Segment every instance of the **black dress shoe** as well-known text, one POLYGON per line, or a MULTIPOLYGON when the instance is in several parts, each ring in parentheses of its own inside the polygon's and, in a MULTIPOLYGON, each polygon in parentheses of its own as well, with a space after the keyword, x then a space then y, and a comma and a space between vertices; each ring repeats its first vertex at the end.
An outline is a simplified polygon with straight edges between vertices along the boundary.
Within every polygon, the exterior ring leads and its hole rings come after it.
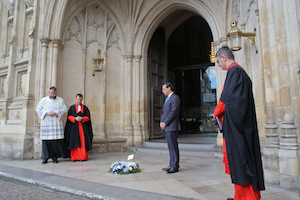
POLYGON ((162 171, 167 171, 172 167, 165 167, 167 168, 162 168, 162 171))
POLYGON ((235 200, 232 198, 227 198, 227 200, 235 200))
POLYGON ((58 160, 57 159, 53 159, 53 163, 58 163, 58 160))
POLYGON ((47 160, 41 160, 43 161, 40 163, 45 164, 49 161, 47 160))
POLYGON ((169 173, 175 173, 179 171, 178 168, 171 168, 166 172, 169 173))

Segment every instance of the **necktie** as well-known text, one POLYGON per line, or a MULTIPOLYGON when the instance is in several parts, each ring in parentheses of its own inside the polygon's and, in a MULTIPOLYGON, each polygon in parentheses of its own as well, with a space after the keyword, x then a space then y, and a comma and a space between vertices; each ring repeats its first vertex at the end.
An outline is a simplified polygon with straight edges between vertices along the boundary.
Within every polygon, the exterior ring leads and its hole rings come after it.
POLYGON ((167 102, 169 98, 169 96, 167 96, 165 100, 164 105, 164 107, 167 102))

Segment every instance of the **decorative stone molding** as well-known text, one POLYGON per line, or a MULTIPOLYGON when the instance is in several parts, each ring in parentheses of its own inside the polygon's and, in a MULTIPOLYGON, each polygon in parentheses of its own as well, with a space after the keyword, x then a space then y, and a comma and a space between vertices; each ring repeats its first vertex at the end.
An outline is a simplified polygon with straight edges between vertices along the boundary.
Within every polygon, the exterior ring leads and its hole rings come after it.
POLYGON ((34 0, 24 0, 26 5, 26 7, 27 9, 33 7, 34 5, 34 0))
POLYGON ((281 131, 280 136, 279 142, 280 146, 280 149, 293 150, 298 150, 297 133, 297 128, 293 122, 283 122, 280 126, 281 131))
POLYGON ((232 7, 233 12, 233 16, 235 20, 239 19, 241 14, 240 3, 241 3, 240 0, 234 0, 233 5, 233 9, 232 7))
POLYGON ((41 58, 40 75, 39 97, 37 98, 41 99, 45 94, 46 76, 47 58, 47 52, 48 48, 49 38, 42 38, 40 39, 42 46, 41 58))
POLYGON ((142 6, 144 2, 144 0, 119 0, 119 4, 121 5, 121 10, 123 15, 126 20, 131 19, 136 22, 140 12, 142 6))
POLYGON ((140 63, 142 56, 143 55, 135 55, 134 57, 136 62, 139 62, 140 63))
POLYGON ((28 8, 26 9, 26 13, 27 17, 32 17, 33 13, 33 7, 28 8))
POLYGON ((48 48, 48 45, 50 41, 50 39, 46 38, 41 38, 40 41, 42 43, 42 47, 44 47, 48 48))
POLYGON ((26 88, 27 71, 20 71, 19 73, 18 71, 17 78, 17 90, 16 94, 17 98, 19 96, 25 96, 25 92, 26 92, 24 88, 26 88))
POLYGON ((13 31, 13 33, 10 40, 9 39, 9 44, 11 47, 14 43, 16 39, 16 37, 14 33, 13 31))
POLYGON ((265 127, 266 131, 266 134, 265 147, 270 148, 279 148, 279 144, 278 129, 279 127, 276 123, 272 122, 267 122, 265 127))
POLYGON ((6 0, 6 2, 9 12, 9 16, 13 16, 14 14, 15 4, 15 0, 6 0))
POLYGON ((259 9, 256 9, 255 12, 255 13, 258 18, 259 14, 259 9))
POLYGON ((26 14, 27 16, 30 15, 32 16, 33 12, 34 0, 23 0, 25 1, 26 9, 26 14))
POLYGON ((120 45, 119 47, 119 42, 120 38, 116 30, 116 27, 114 26, 113 25, 112 30, 110 33, 107 45, 107 49, 111 48, 114 44, 116 45, 117 49, 121 50, 120 45))
POLYGON ((115 23, 112 19, 108 12, 102 8, 98 4, 94 4, 84 8, 72 18, 65 32, 63 41, 62 42, 63 45, 75 37, 77 42, 79 42, 83 48, 87 48, 93 43, 97 43, 99 48, 105 53, 107 49, 108 49, 115 45, 117 49, 121 50, 120 43, 119 45, 120 39, 119 34, 115 23))
POLYGON ((62 43, 60 39, 54 39, 52 40, 51 40, 53 44, 54 49, 55 48, 59 48, 60 47, 62 43))
POLYGON ((8 19, 8 26, 13 26, 14 16, 9 16, 8 19))
POLYGON ((5 98, 6 96, 6 91, 5 87, 6 89, 7 79, 7 74, 3 75, 0 75, 0 98, 5 98))
POLYGON ((125 54, 125 57, 127 61, 128 62, 132 62, 132 61, 134 57, 135 56, 131 54, 127 54, 126 56, 125 54))

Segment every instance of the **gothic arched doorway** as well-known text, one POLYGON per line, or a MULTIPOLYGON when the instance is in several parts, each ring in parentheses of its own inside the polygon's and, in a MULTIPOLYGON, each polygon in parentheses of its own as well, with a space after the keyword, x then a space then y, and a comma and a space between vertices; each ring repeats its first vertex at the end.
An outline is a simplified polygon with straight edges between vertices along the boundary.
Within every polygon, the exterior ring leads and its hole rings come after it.
POLYGON ((182 10, 178 10, 166 18, 159 26, 154 33, 150 42, 148 52, 148 86, 150 129, 150 139, 154 139, 164 137, 159 127, 159 119, 164 99, 161 93, 161 86, 164 82, 168 81, 174 84, 176 93, 181 97, 181 121, 182 129, 181 134, 207 135, 207 134, 215 136, 217 131, 213 119, 213 110, 216 104, 216 71, 214 63, 211 63, 209 56, 213 39, 211 30, 204 18, 191 12, 182 10))

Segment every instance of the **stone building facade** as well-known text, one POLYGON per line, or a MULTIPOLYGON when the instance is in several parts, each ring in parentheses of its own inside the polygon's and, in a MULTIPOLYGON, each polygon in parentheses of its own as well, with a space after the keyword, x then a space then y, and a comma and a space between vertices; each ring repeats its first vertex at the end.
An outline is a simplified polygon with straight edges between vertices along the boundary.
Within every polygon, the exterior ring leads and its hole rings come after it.
MULTIPOLYGON (((39 100, 46 95, 50 86, 57 86, 59 96, 63 97, 68 107, 73 103, 75 93, 83 93, 85 103, 91 109, 95 139, 95 145, 99 145, 99 151, 107 151, 140 145, 144 141, 155 138, 155 104, 150 103, 156 98, 160 105, 162 100, 156 86, 150 86, 169 80, 166 56, 156 58, 156 67, 160 62, 163 68, 156 68, 157 72, 149 75, 150 46, 152 38, 159 29, 163 30, 164 41, 156 52, 164 49, 174 30, 191 17, 197 16, 207 23, 215 50, 228 43, 227 35, 232 19, 239 21, 239 28, 244 32, 256 32, 257 54, 254 44, 246 38, 242 38, 242 49, 235 52, 236 59, 248 73, 252 80, 261 142, 266 180, 286 188, 297 189, 300 185, 300 152, 299 148, 300 138, 300 90, 299 86, 300 72, 300 2, 296 0, 285 1, 279 0, 148 0, 0 0, 0 156, 15 159, 26 159, 39 158, 41 153, 41 142, 39 138, 39 120, 34 110, 39 100), (102 70, 92 75, 95 67, 93 61, 99 48, 104 61, 102 70)), ((216 68, 217 93, 219 97, 226 73, 216 68)))

